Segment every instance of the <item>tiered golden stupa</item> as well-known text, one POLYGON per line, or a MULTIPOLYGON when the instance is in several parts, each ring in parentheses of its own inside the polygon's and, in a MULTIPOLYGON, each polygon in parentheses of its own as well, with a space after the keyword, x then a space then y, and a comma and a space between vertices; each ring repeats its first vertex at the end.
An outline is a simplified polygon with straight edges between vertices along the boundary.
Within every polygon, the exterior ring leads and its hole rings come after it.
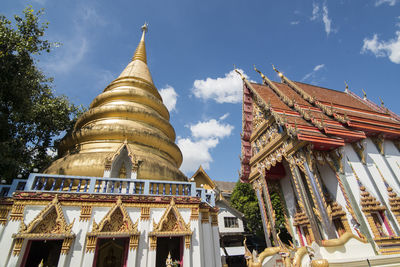
POLYGON ((179 170, 182 160, 182 154, 175 142, 175 132, 169 121, 169 112, 163 103, 160 95, 153 82, 147 63, 145 44, 145 34, 147 30, 146 23, 142 28, 142 37, 131 61, 117 78, 108 85, 101 94, 96 97, 91 104, 89 110, 82 115, 76 123, 72 133, 65 136, 60 144, 58 153, 61 158, 54 162, 46 169, 44 173, 83 176, 94 176, 101 177, 105 176, 114 177, 124 177, 131 178, 129 169, 136 171, 136 179, 169 180, 183 181, 188 179, 179 170), (123 153, 128 160, 117 160, 123 153))

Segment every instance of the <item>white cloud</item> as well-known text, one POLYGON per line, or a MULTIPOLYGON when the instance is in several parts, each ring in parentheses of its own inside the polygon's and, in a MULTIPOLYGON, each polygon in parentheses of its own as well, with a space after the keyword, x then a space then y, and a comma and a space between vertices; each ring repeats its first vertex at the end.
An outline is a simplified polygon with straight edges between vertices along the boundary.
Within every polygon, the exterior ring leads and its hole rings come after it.
POLYGON ((325 3, 324 2, 323 9, 323 15, 322 19, 324 23, 325 27, 325 33, 326 31, 327 35, 329 35, 331 31, 331 19, 329 19, 328 14, 328 9, 325 3))
POLYGON ((178 136, 177 144, 181 150, 183 155, 183 162, 181 168, 182 172, 191 172, 197 170, 201 164, 205 170, 209 169, 210 164, 213 160, 209 150, 216 147, 219 142, 219 140, 215 138, 213 139, 203 139, 194 141, 189 138, 179 138, 178 136))
POLYGON ((379 6, 383 4, 388 4, 390 6, 394 6, 396 4, 397 0, 378 0, 375 2, 375 6, 379 6))
POLYGON ((325 65, 323 64, 318 64, 320 65, 316 65, 313 69, 314 70, 304 76, 301 80, 301 82, 303 82, 309 80, 313 83, 314 83, 318 82, 316 80, 316 73, 325 67, 325 65))
POLYGON ((76 37, 63 43, 63 45, 55 52, 53 56, 50 57, 48 62, 44 62, 44 66, 48 71, 61 73, 70 71, 71 69, 83 60, 85 56, 88 51, 88 40, 82 35, 77 35, 76 37))
POLYGON ((98 26, 104 26, 108 24, 108 22, 105 18, 107 17, 101 15, 97 12, 96 8, 92 6, 82 5, 81 5, 78 10, 75 22, 79 25, 82 25, 82 23, 89 25, 98 26))
POLYGON ((319 10, 319 5, 315 3, 313 3, 312 17, 309 19, 314 20, 318 19, 319 15, 320 17, 319 10))
POLYGON ((363 46, 361 52, 361 53, 365 53, 369 51, 373 53, 376 57, 388 57, 390 61, 394 62, 392 63, 400 64, 400 31, 396 31, 396 37, 387 41, 379 41, 378 39, 378 35, 376 34, 375 33, 372 39, 365 38, 363 41, 363 46))
POLYGON ((328 36, 331 32, 335 32, 336 31, 332 29, 332 20, 333 19, 329 18, 328 12, 328 7, 326 3, 326 1, 324 1, 324 2, 321 6, 317 3, 314 2, 313 4, 312 15, 310 18, 310 20, 315 21, 321 21, 323 22, 325 31, 328 36))
POLYGON ((193 137, 200 139, 219 138, 223 138, 229 136, 234 128, 234 126, 227 124, 220 123, 220 122, 214 119, 213 119, 206 121, 202 122, 198 122, 197 124, 189 126, 193 137))
POLYGON ((320 70, 321 69, 325 66, 324 64, 320 64, 320 65, 315 66, 313 70, 316 71, 320 70))
MULTIPOLYGON (((242 96, 242 81, 239 75, 233 70, 225 74, 225 77, 220 77, 215 79, 211 78, 207 78, 204 80, 195 80, 193 86, 192 91, 197 98, 201 98, 205 100, 212 99, 219 103, 237 103, 241 102, 242 96)), ((244 70, 240 70, 247 79, 247 75, 242 71, 244 70)))
POLYGON ((164 88, 163 88, 159 91, 165 105, 169 111, 170 112, 174 110, 176 111, 176 106, 178 94, 176 92, 173 87, 172 87, 168 85, 164 88))
POLYGON ((226 119, 230 114, 229 113, 225 113, 224 115, 219 118, 220 121, 221 119, 221 121, 226 119))
POLYGON ((234 128, 232 125, 225 123, 221 123, 222 120, 226 119, 229 114, 227 113, 220 117, 219 120, 213 119, 206 121, 199 122, 195 124, 188 126, 191 131, 191 137, 186 138, 177 137, 177 144, 181 150, 183 155, 183 162, 181 168, 182 172, 191 172, 197 170, 200 165, 202 165, 204 169, 209 169, 210 164, 213 160, 210 150, 216 147, 223 138, 230 136, 234 128))
POLYGON ((293 21, 289 23, 292 25, 297 25, 301 22, 299 21, 293 21))

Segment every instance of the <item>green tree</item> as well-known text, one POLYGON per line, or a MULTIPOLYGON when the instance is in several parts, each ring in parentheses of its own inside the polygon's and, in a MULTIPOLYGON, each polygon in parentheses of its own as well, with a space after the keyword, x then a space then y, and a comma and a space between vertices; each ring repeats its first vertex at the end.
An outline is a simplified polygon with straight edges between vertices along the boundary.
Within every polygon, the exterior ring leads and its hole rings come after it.
POLYGON ((231 196, 230 200, 232 207, 243 213, 245 216, 246 228, 251 232, 257 235, 263 236, 263 229, 260 211, 257 198, 254 190, 250 184, 238 181, 236 184, 231 196))
MULTIPOLYGON (((231 200, 231 206, 245 214, 246 227, 249 231, 260 237, 264 235, 263 231, 261 215, 259 208, 257 197, 254 190, 250 184, 246 183, 242 183, 238 181, 232 193, 231 200)), ((280 229, 280 237, 283 242, 290 245, 289 240, 291 243, 291 237, 284 226, 285 222, 284 209, 280 195, 277 190, 279 190, 277 184, 271 185, 273 184, 269 184, 269 190, 271 202, 272 207, 275 213, 275 224, 276 230, 280 229)))
POLYGON ((19 174, 27 175, 34 168, 43 169, 52 159, 48 152, 54 149, 54 139, 63 132, 72 128, 77 115, 82 109, 71 104, 65 96, 55 96, 51 88, 52 79, 46 78, 42 71, 38 69, 36 57, 44 52, 48 53, 55 46, 43 37, 48 24, 38 22, 43 10, 35 12, 30 6, 23 11, 23 16, 14 15, 14 24, 4 16, 0 14, 0 175, 1 179, 5 179, 9 182, 19 174))

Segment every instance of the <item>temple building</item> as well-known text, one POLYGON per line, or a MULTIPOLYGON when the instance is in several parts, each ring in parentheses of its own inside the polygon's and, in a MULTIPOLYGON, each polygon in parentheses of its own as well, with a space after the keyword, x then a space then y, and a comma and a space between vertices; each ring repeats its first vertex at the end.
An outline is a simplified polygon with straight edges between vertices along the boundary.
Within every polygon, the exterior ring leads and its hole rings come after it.
POLYGON ((291 81, 288 77, 274 68, 282 82, 273 82, 261 72, 255 68, 261 77, 262 84, 250 82, 238 71, 243 81, 243 108, 242 149, 240 178, 244 182, 251 183, 257 195, 265 234, 265 238, 268 248, 259 255, 246 251, 248 266, 400 266, 400 190, 400 117, 392 112, 383 105, 379 106, 367 99, 366 94, 363 99, 350 91, 347 85, 344 91, 337 91, 303 83, 291 81), (273 204, 270 197, 273 192, 279 195, 282 206, 279 211, 273 204), (285 222, 277 225, 277 213, 283 214, 285 222))
POLYGON ((169 121, 169 113, 152 79, 147 63, 145 44, 146 24, 142 36, 131 61, 117 78, 108 85, 92 102, 89 109, 78 119, 72 132, 63 138, 58 149, 59 159, 55 161, 42 173, 32 173, 27 180, 15 179, 11 185, 0 185, 0 266, 15 267, 56 266, 60 267, 75 266, 94 266, 98 267, 139 266, 159 267, 170 266, 221 266, 217 211, 214 191, 196 187, 179 169, 182 162, 182 154, 175 142, 175 132, 169 121))

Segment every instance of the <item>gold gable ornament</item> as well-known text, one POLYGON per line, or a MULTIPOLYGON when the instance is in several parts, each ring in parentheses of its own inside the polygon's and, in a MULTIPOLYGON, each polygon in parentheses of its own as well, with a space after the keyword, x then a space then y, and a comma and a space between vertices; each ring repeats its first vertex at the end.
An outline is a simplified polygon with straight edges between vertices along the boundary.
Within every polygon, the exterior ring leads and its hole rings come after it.
POLYGON ((15 240, 13 254, 14 256, 19 255, 24 239, 63 239, 61 254, 67 254, 69 251, 75 237, 75 235, 72 231, 72 227, 74 223, 75 219, 68 225, 66 221, 59 201, 56 194, 52 201, 27 225, 21 220, 20 228, 17 234, 13 234, 12 236, 15 240))
POLYGON ((150 249, 152 250, 156 249, 157 245, 157 237, 161 237, 184 236, 185 238, 185 247, 190 249, 192 232, 190 228, 190 222, 185 224, 185 222, 176 206, 173 198, 172 198, 169 206, 164 213, 160 220, 158 224, 153 220, 153 231, 149 233, 150 243, 150 249))
POLYGON ((137 229, 138 227, 138 220, 135 224, 132 221, 122 202, 121 197, 118 197, 116 203, 109 211, 98 225, 93 219, 93 226, 91 232, 87 233, 87 237, 86 252, 89 253, 94 252, 96 246, 97 238, 100 237, 110 237, 114 238, 119 237, 129 237, 129 246, 130 250, 134 250, 138 247, 139 237, 140 234, 137 229))

